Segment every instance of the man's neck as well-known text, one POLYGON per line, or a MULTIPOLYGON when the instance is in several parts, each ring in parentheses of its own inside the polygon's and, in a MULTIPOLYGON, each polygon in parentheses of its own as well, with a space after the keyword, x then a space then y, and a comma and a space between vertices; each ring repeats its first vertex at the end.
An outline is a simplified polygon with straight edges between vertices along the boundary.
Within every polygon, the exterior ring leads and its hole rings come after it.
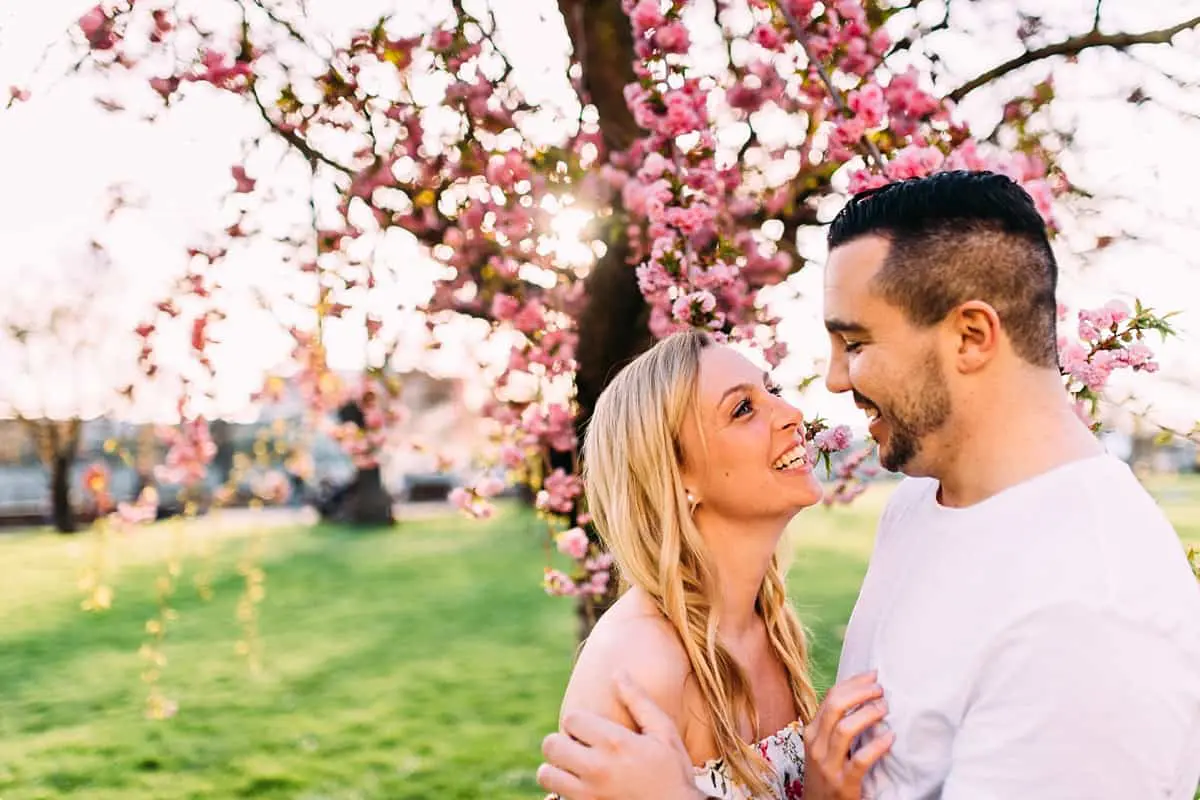
POLYGON ((1075 413, 1060 385, 1042 378, 1028 381, 1015 381, 989 398, 989 410, 971 415, 981 422, 964 424, 941 460, 945 466, 936 477, 940 480, 939 501, 947 507, 964 507, 973 505, 1018 484, 1068 463, 1102 454, 1104 449, 1075 413))

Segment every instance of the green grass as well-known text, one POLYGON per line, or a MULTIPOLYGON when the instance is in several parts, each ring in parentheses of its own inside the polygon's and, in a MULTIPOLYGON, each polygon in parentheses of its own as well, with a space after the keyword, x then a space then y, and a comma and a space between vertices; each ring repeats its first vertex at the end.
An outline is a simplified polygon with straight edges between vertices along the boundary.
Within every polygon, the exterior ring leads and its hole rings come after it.
MULTIPOLYGON (((156 526, 112 541, 114 608, 101 614, 80 611, 79 570, 93 551, 95 537, 62 538, 43 533, 0 535, 0 800, 76 797, 98 800, 267 799, 539 798, 533 776, 542 736, 552 729, 573 653, 574 619, 568 602, 546 598, 538 587, 544 557, 537 522, 512 508, 485 525, 451 518, 406 523, 393 531, 358 533, 322 527, 274 529, 260 533, 267 593, 260 607, 265 669, 253 676, 232 647, 241 634, 235 611, 243 580, 236 570, 238 557, 257 540, 240 532, 215 532, 199 522, 189 527, 156 526), (138 653, 145 621, 155 613, 154 584, 174 540, 187 554, 173 605, 180 615, 168 632, 162 690, 180 705, 175 718, 152 722, 143 716, 145 692, 138 653), (215 596, 202 601, 191 582, 205 563, 211 571, 215 596), (210 560, 196 553, 205 542, 214 550, 210 560)), ((826 685, 835 668, 840 638, 865 566, 882 491, 847 509, 809 511, 797 519, 791 585, 802 616, 813 632, 817 685, 826 685)), ((1155 486, 1185 539, 1200 542, 1200 483, 1155 486)))

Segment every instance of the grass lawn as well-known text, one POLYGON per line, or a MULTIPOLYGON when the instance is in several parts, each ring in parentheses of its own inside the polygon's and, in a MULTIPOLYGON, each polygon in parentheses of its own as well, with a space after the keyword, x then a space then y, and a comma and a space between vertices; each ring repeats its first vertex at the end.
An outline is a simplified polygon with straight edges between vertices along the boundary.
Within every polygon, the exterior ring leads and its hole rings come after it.
MULTIPOLYGON (((160 525, 112 543, 114 606, 104 613, 81 612, 78 572, 95 542, 90 534, 68 539, 42 533, 0 535, 0 774, 0 800, 77 797, 93 800, 151 800, 252 798, 314 800, 540 797, 532 778, 543 734, 555 727, 558 705, 573 653, 574 624, 569 603, 544 597, 538 586, 543 560, 538 523, 513 508, 486 525, 450 518, 406 523, 392 531, 357 533, 322 527, 223 532, 160 525), (156 722, 144 719, 139 649, 146 620, 155 614, 154 583, 176 535, 187 553, 173 606, 180 613, 168 632, 163 689, 180 707, 174 719, 156 722), (240 630, 235 611, 243 580, 236 570, 239 555, 257 542, 263 546, 267 593, 259 609, 265 668, 253 676, 233 649, 240 630), (207 563, 215 595, 207 601, 198 597, 192 578, 207 563), (214 552, 210 560, 197 553, 207 541, 214 552)), ((813 630, 818 684, 832 676, 843 626, 860 581, 883 493, 875 492, 851 509, 809 511, 798 519, 791 583, 803 617, 813 630)), ((1200 544, 1200 482, 1155 485, 1184 538, 1200 544)))

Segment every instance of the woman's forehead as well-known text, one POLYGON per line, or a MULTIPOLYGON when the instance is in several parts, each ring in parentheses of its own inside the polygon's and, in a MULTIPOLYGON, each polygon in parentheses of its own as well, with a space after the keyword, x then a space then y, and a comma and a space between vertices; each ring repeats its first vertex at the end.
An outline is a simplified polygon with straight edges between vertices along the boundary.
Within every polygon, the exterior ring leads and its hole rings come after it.
POLYGON ((743 354, 730 347, 717 345, 705 349, 700 358, 697 393, 700 406, 707 412, 711 412, 732 389, 741 386, 760 386, 764 384, 766 374, 762 365, 756 364, 743 354))

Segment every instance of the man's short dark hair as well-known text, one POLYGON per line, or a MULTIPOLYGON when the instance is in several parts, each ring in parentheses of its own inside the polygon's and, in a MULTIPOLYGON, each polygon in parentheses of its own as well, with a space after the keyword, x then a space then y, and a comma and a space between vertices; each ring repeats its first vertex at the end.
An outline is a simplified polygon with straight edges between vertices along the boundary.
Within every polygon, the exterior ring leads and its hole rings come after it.
POLYGON ((989 172, 950 171, 893 183, 855 195, 831 223, 828 234, 829 250, 866 235, 884 236, 891 244, 884 265, 874 279, 874 287, 885 300, 903 309, 914 324, 929 326, 941 321, 954 307, 971 300, 985 301, 995 308, 1016 352, 1032 365, 1057 367, 1056 299, 1057 265, 1047 237, 1046 226, 1030 195, 1009 177, 989 172))

